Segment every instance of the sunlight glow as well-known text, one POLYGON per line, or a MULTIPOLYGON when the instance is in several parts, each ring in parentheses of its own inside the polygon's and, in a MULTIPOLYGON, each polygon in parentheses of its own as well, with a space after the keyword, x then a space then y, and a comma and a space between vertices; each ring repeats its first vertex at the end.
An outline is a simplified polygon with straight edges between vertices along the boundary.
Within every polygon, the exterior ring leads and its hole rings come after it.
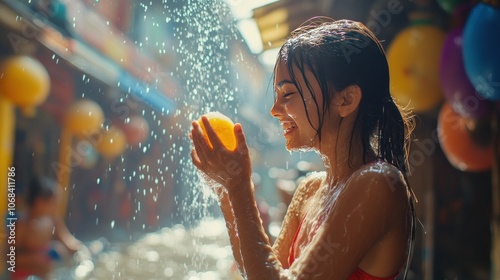
POLYGON ((251 52, 255 54, 263 52, 263 47, 260 32, 256 23, 254 19, 244 19, 237 22, 237 27, 242 35, 251 52))
POLYGON ((225 0, 228 5, 230 6, 232 14, 234 18, 237 22, 237 27, 244 39, 251 52, 255 54, 261 53, 263 49, 262 41, 258 27, 254 19, 252 18, 254 9, 279 1, 277 0, 256 0, 252 1, 238 0, 225 0))

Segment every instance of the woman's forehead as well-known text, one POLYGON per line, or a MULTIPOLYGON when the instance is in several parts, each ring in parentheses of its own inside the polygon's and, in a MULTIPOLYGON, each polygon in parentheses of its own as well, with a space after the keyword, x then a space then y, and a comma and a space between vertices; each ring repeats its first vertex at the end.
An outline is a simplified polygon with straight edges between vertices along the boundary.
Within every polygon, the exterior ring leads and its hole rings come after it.
POLYGON ((283 86, 281 84, 283 80, 291 80, 291 79, 288 67, 286 63, 282 61, 278 61, 275 68, 274 79, 274 83, 275 87, 279 87, 283 86))
POLYGON ((304 67, 304 69, 300 69, 297 65, 294 64, 291 69, 292 73, 290 73, 290 68, 288 64, 289 62, 282 61, 278 61, 275 68, 274 77, 274 84, 275 88, 279 88, 289 83, 294 84, 303 84, 306 80, 310 83, 316 82, 316 78, 312 71, 308 67, 304 67))

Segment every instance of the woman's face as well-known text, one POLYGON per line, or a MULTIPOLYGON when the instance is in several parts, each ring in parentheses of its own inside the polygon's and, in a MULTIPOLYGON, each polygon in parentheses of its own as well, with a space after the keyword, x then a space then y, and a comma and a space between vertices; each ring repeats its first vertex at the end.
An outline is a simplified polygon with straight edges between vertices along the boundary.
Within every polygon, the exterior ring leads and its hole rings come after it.
POLYGON ((299 69, 294 69, 297 77, 297 82, 300 86, 303 93, 303 97, 300 95, 299 90, 292 81, 285 62, 278 62, 276 69, 274 85, 276 93, 276 98, 270 113, 279 120, 284 132, 284 136, 286 140, 286 146, 287 150, 300 150, 319 149, 319 143, 316 130, 319 125, 318 112, 318 108, 322 109, 322 99, 320 87, 316 79, 309 70, 306 70, 306 77, 311 85, 313 92, 309 90, 299 69), (312 97, 314 95, 318 103, 317 107, 312 97), (311 123, 307 118, 308 113, 311 123))

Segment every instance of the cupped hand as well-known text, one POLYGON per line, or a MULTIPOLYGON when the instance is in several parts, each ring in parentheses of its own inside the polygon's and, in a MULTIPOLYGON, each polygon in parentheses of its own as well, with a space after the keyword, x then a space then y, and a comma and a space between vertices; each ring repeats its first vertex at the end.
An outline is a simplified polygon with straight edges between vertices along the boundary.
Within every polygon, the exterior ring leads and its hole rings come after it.
POLYGON ((234 127, 234 131, 236 138, 237 148, 233 151, 229 150, 224 146, 206 117, 204 115, 201 119, 207 132, 207 136, 213 147, 210 147, 204 136, 203 131, 200 125, 197 121, 192 121, 192 130, 190 136, 194 145, 194 149, 192 149, 191 154, 193 164, 202 172, 204 176, 223 186, 228 192, 237 187, 242 182, 251 180, 251 165, 248 147, 245 138, 241 125, 238 122, 234 127))

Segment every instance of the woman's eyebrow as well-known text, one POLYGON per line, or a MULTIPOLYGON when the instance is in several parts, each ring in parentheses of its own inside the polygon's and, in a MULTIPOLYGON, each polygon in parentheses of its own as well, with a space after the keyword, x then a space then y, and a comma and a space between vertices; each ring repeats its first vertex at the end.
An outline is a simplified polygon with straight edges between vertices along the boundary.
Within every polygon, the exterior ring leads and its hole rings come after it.
POLYGON ((281 88, 286 84, 292 84, 294 83, 290 80, 283 80, 278 83, 276 85, 277 88, 281 88))

